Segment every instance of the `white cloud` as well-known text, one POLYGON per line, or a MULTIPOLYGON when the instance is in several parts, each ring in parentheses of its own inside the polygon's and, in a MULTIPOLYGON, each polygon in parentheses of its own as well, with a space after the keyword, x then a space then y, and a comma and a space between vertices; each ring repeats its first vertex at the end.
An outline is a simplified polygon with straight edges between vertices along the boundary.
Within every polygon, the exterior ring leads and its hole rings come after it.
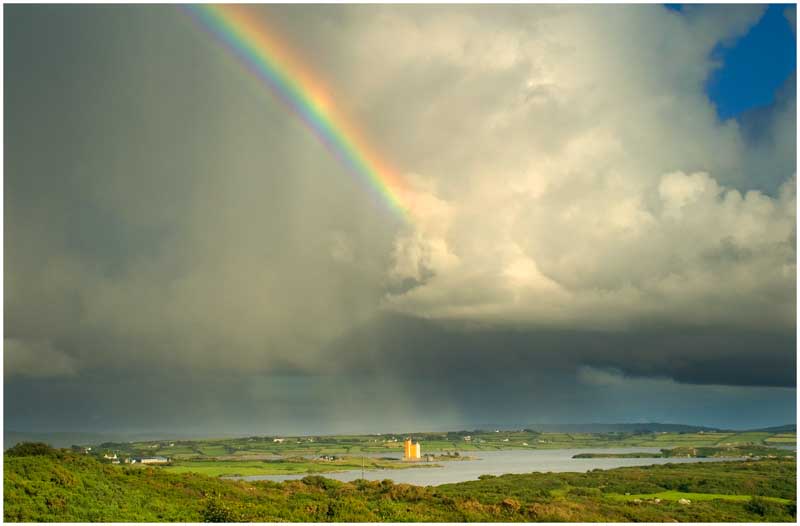
MULTIPOLYGON (((761 9, 692 8, 683 16, 657 7, 586 8, 582 7, 516 9, 517 18, 485 17, 483 11, 466 9, 455 14, 439 12, 435 23, 425 19, 380 27, 385 40, 436 24, 429 37, 449 43, 428 49, 426 40, 404 40, 402 55, 387 54, 369 71, 372 79, 387 77, 410 86, 446 85, 448 89, 401 94, 392 130, 415 138, 408 148, 436 153, 409 158, 411 166, 439 184, 430 199, 450 212, 437 233, 432 235, 423 213, 417 218, 418 230, 398 236, 393 277, 421 280, 417 269, 425 267, 429 275, 419 286, 388 295, 385 307, 414 315, 496 322, 609 326, 646 322, 790 327, 794 322, 795 173, 776 172, 775 156, 793 159, 795 149, 748 143, 735 121, 719 122, 702 86, 716 64, 709 58, 713 45, 740 35, 760 17, 761 9), (485 51, 507 42, 510 34, 518 38, 514 53, 489 67, 479 57, 467 61, 461 53, 480 40, 485 51), (755 190, 764 177, 783 183, 772 196, 755 190), (435 73, 419 65, 434 61, 440 67, 435 73)), ((793 120, 793 105, 787 105, 774 126, 793 120)), ((378 29, 369 26, 361 37, 372 42, 378 29)))

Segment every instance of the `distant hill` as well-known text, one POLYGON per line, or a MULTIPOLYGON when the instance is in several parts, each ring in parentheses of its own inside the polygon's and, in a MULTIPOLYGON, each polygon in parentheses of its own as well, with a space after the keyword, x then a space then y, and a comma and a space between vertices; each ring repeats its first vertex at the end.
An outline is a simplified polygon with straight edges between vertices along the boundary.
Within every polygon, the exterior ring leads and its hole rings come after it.
POLYGON ((676 424, 652 423, 632 423, 606 424, 590 423, 588 424, 531 424, 526 427, 535 431, 546 432, 577 433, 611 433, 615 432, 628 433, 643 432, 647 433, 656 432, 663 432, 684 433, 724 431, 720 429, 711 427, 676 424))
POLYGON ((160 440, 166 438, 174 439, 181 438, 193 438, 189 433, 147 432, 134 433, 126 432, 71 432, 32 432, 9 430, 4 430, 3 437, 3 446, 4 451, 22 442, 43 442, 55 448, 68 448, 72 445, 94 445, 106 442, 123 442, 143 440, 160 440))
POLYGON ((8 449, 22 442, 43 442, 57 448, 67 448, 74 444, 82 445, 97 444, 103 442, 121 440, 130 440, 121 434, 84 432, 26 432, 10 430, 4 430, 4 449, 8 449))
POLYGON ((796 424, 788 424, 786 425, 778 426, 748 430, 750 431, 757 432, 780 433, 791 433, 796 432, 796 424))

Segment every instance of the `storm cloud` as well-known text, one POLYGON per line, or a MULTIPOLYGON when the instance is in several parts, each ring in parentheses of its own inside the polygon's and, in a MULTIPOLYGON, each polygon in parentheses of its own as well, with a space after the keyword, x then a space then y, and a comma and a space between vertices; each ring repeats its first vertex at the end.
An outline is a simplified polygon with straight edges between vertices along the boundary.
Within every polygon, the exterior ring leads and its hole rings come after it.
MULTIPOLYGON (((408 222, 395 215, 372 189, 351 175, 276 98, 180 9, 158 6, 20 6, 5 9, 5 423, 42 429, 51 426, 166 428, 188 420, 216 429, 257 419, 288 429, 371 428, 343 417, 356 409, 375 426, 424 425, 498 420, 519 422, 651 418, 654 406, 616 407, 633 394, 664 398, 661 419, 734 423, 738 415, 720 413, 733 400, 752 411, 745 417, 776 424, 794 416, 796 295, 796 76, 789 77, 771 105, 722 121, 703 87, 720 63, 712 51, 733 44, 763 16, 763 6, 691 6, 678 13, 659 6, 252 6, 329 85, 331 97, 415 189, 408 222), (696 396, 708 396, 707 409, 690 408, 696 396), (765 399, 776 409, 766 413, 754 409, 765 399), (143 415, 140 404, 160 409, 143 415)), ((785 14, 794 29, 794 9, 785 14)))

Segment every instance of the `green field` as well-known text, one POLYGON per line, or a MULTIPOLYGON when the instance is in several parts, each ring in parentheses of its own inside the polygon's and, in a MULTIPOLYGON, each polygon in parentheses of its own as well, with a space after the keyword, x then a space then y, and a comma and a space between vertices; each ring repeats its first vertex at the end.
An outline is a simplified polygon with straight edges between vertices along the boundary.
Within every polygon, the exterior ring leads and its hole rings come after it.
MULTIPOLYGON (((627 495, 613 494, 608 494, 607 497, 612 499, 621 501, 652 500, 657 498, 662 500, 675 501, 682 499, 687 499, 691 501, 725 500, 734 501, 745 502, 749 501, 752 497, 748 495, 733 495, 717 493, 701 493, 670 491, 665 491, 656 493, 627 495)), ((788 499, 776 497, 761 497, 765 500, 782 504, 790 504, 792 501, 788 499)))
POLYGON ((783 433, 779 434, 775 434, 770 436, 764 440, 765 443, 784 444, 792 444, 796 443, 796 435, 788 433, 783 433))
POLYGON ((265 475, 309 474, 356 470, 363 468, 367 470, 390 470, 425 467, 440 467, 440 464, 429 462, 405 462, 397 460, 387 460, 371 458, 364 458, 362 463, 362 457, 344 457, 333 461, 324 461, 296 458, 263 461, 233 460, 224 461, 202 460, 181 460, 160 468, 165 471, 179 473, 196 473, 211 476, 240 476, 265 475))

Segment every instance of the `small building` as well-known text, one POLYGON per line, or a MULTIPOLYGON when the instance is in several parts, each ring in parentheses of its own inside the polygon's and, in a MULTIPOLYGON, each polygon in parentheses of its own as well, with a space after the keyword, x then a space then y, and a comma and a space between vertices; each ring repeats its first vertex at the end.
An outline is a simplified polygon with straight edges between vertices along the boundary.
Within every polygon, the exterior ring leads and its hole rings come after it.
POLYGON ((273 441, 275 443, 282 443, 286 440, 283 438, 274 438, 273 441))

